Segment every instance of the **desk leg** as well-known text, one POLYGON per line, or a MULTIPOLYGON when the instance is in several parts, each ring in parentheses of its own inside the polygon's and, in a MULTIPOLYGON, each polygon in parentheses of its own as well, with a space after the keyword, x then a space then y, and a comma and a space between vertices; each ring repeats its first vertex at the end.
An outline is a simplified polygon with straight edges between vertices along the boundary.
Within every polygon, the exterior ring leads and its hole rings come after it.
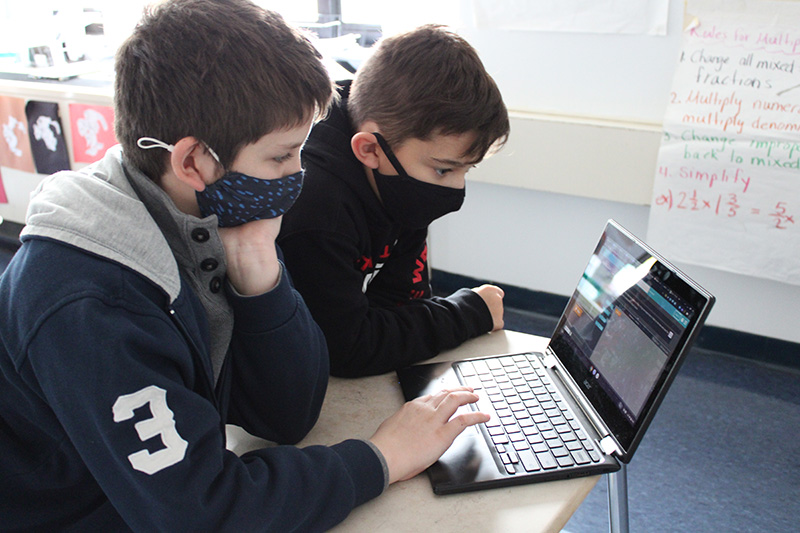
POLYGON ((610 533, 629 533, 628 506, 627 475, 627 465, 621 462, 621 469, 615 473, 607 474, 608 480, 609 513, 610 533))

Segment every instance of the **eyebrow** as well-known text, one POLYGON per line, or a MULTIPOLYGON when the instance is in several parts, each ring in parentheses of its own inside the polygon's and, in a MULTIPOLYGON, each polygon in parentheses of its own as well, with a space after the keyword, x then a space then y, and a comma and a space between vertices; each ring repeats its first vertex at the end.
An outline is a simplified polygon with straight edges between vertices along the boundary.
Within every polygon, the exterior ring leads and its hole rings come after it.
POLYGON ((285 144, 281 144, 277 146, 280 148, 289 150, 301 147, 305 144, 305 141, 301 142, 285 144))
POLYGON ((456 167, 473 165, 478 163, 482 160, 480 159, 469 161, 463 161, 447 159, 443 159, 434 157, 430 158, 435 162, 443 165, 456 167))

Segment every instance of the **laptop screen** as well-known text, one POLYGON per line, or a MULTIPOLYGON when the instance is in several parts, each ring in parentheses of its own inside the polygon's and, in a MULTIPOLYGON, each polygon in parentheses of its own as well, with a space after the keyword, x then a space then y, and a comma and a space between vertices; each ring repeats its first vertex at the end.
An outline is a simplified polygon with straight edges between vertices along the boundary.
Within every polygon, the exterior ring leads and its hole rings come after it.
POLYGON ((610 220, 561 318, 550 343, 551 348, 608 426, 627 456, 633 452, 677 369, 683 350, 710 309, 713 298, 645 245, 610 220))

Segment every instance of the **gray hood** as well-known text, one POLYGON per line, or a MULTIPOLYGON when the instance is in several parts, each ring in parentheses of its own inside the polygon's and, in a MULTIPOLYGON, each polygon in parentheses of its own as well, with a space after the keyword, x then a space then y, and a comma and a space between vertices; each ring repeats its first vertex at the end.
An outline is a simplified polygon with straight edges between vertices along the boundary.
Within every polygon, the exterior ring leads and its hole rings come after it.
POLYGON ((181 286, 177 262, 162 232, 130 184, 123 169, 121 147, 115 146, 108 150, 103 159, 78 171, 64 171, 45 178, 32 194, 26 218, 26 225, 20 236, 41 236, 64 242, 121 264, 148 278, 166 291, 172 302, 177 298, 181 286))

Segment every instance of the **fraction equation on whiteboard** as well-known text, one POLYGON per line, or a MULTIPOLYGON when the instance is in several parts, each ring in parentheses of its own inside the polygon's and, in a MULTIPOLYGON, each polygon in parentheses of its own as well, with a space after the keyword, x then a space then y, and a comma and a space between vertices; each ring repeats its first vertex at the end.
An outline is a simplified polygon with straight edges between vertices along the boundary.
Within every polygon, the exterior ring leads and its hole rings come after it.
POLYGON ((665 193, 656 195, 655 200, 655 205, 670 210, 679 210, 687 212, 703 212, 717 216, 730 218, 741 217, 761 218, 767 220, 771 226, 777 229, 789 229, 795 226, 795 215, 789 211, 788 203, 783 201, 776 202, 772 207, 766 208, 748 206, 741 202, 739 194, 731 193, 704 196, 695 190, 688 191, 668 189, 665 193))

